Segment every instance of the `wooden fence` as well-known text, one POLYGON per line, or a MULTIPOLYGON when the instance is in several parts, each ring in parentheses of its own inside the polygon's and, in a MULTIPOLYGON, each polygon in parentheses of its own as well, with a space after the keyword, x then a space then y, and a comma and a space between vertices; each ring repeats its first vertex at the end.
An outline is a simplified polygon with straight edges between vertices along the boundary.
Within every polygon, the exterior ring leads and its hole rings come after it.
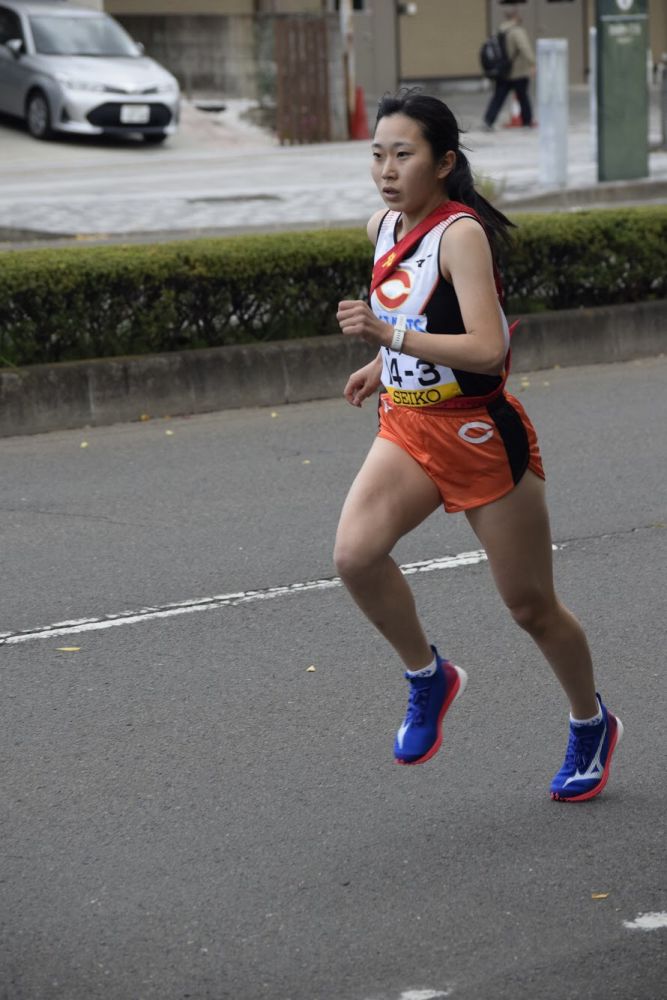
POLYGON ((276 125, 278 137, 281 143, 305 143, 329 141, 332 137, 331 129, 327 24, 324 18, 293 16, 277 18, 275 25, 276 96, 276 125))

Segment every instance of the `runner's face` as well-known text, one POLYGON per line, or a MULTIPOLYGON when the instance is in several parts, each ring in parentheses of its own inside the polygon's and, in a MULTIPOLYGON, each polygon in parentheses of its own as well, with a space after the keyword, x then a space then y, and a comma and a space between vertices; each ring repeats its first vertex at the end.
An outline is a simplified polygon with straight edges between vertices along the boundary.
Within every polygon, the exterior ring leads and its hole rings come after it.
POLYGON ((446 194, 444 180, 452 166, 435 163, 430 145, 424 137, 419 124, 408 116, 398 113, 381 118, 378 123, 372 145, 372 177, 386 205, 390 208, 410 216, 429 211, 442 201, 446 194))

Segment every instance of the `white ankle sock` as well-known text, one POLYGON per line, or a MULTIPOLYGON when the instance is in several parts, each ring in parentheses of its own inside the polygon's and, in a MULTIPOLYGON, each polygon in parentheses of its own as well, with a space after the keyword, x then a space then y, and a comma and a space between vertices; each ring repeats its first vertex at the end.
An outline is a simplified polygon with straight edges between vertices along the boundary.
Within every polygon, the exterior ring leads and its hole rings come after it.
POLYGON ((435 673, 437 665, 437 660, 435 656, 429 665, 417 671, 413 671, 407 670, 406 672, 408 677, 430 677, 435 673))
POLYGON ((598 724, 602 721, 603 717, 601 708, 595 716, 585 720, 575 719, 570 712, 570 722, 575 726, 579 726, 594 725, 598 724))

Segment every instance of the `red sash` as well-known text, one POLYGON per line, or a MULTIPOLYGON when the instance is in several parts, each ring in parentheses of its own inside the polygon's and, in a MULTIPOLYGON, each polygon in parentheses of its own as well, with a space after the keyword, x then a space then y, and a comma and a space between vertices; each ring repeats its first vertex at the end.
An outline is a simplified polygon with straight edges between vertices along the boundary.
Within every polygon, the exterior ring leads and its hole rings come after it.
MULTIPOLYGON (((439 205, 414 228, 407 233, 389 250, 374 263, 369 298, 380 284, 387 280, 400 263, 421 240, 425 234, 441 222, 457 214, 465 214, 474 218, 483 225, 481 218, 474 210, 462 203, 450 200, 439 205)), ((503 296, 503 290, 500 278, 494 263, 494 274, 497 292, 502 304, 503 296)))

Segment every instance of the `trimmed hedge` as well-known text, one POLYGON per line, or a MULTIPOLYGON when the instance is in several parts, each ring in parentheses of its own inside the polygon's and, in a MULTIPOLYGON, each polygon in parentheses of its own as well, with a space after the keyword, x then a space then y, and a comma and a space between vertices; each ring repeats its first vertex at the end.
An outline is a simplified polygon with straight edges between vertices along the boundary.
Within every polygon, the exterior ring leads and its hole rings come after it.
POLYGON ((647 207, 517 216, 518 227, 510 253, 502 263, 508 311, 514 313, 593 307, 667 298, 667 205, 647 207))
MULTIPOLYGON (((140 354, 336 333, 335 309, 340 299, 366 296, 373 254, 363 229, 296 232, 159 244, 16 251, 0 257, 0 365, 20 365, 116 355, 140 354)), ((667 206, 518 217, 511 250, 502 262, 509 313, 516 313, 631 302, 667 297, 667 206)))
POLYGON ((117 355, 153 353, 336 332, 334 303, 349 294, 362 295, 367 283, 369 247, 365 233, 334 231, 200 240, 190 242, 20 251, 0 258, 0 358, 3 363, 25 364, 117 355))

